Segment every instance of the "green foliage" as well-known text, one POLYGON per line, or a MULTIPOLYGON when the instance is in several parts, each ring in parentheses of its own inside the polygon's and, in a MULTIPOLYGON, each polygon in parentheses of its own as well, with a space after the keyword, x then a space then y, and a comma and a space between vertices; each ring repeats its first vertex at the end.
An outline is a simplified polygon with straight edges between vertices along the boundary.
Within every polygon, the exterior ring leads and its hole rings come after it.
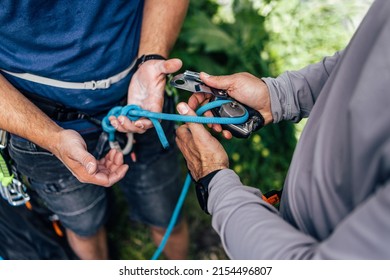
POLYGON ((357 26, 362 16, 366 10, 370 1, 363 1, 347 0, 343 1, 325 0, 319 1, 285 0, 275 0, 270 3, 266 12, 267 16, 266 27, 270 37, 262 54, 262 57, 268 59, 272 74, 278 74, 287 70, 297 70, 311 63, 315 63, 327 55, 331 55, 338 50, 344 49, 357 26))
MULTIPOLYGON (((312 0, 274 0, 265 6, 260 5, 259 10, 261 14, 266 15, 266 29, 269 35, 269 39, 265 44, 265 48, 262 54, 262 58, 267 60, 272 75, 277 75, 288 70, 297 70, 309 64, 320 61, 324 56, 331 55, 336 51, 344 49, 371 3, 373 0, 364 0, 360 1, 350 0, 339 1, 329 0, 316 1, 312 0)), ((297 139, 299 137, 307 121, 303 120, 295 126, 297 139)))
POLYGON ((264 29, 264 17, 259 16, 257 12, 253 10, 251 2, 247 0, 239 1, 234 6, 234 12, 238 20, 233 24, 221 22, 216 23, 213 19, 218 10, 218 6, 207 0, 201 0, 197 1, 191 1, 190 8, 180 36, 172 55, 181 58, 186 69, 190 69, 196 71, 205 71, 217 75, 245 71, 250 72, 256 75, 267 75, 267 67, 260 58, 260 54, 268 37, 264 29), (210 8, 202 10, 198 9, 209 2, 210 8))

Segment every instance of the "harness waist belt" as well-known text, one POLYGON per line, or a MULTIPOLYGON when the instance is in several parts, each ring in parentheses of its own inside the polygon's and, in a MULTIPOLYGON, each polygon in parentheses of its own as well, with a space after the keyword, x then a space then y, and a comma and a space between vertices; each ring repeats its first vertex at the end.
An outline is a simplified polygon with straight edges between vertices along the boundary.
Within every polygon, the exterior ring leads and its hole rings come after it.
MULTIPOLYGON (((76 109, 65 106, 62 104, 30 92, 21 89, 17 89, 26 97, 49 117, 54 120, 62 122, 72 121, 80 119, 86 119, 94 123, 100 127, 100 121, 97 121, 96 117, 107 113, 109 109, 92 114, 88 114, 80 111, 76 109)), ((118 101, 113 104, 125 105, 126 101, 126 97, 123 97, 118 101)))
POLYGON ((71 121, 84 118, 80 112, 75 109, 67 107, 61 104, 56 102, 32 93, 28 92, 24 90, 18 89, 22 94, 26 97, 49 117, 54 120, 62 122, 71 121))
POLYGON ((67 82, 44 77, 28 73, 16 73, 1 69, 0 70, 6 73, 15 77, 19 78, 33 82, 55 87, 70 89, 81 89, 90 90, 103 89, 107 89, 113 84, 118 82, 124 78, 128 75, 135 65, 137 60, 134 60, 128 68, 117 74, 106 79, 95 81, 94 80, 85 82, 67 82))

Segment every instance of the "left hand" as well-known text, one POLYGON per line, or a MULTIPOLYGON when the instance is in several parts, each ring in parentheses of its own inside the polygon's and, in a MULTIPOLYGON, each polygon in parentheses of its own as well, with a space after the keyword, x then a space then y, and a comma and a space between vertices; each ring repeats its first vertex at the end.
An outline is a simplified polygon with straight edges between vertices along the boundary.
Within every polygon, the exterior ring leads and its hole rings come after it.
MULTIPOLYGON (((180 126, 176 131, 176 142, 186 160, 188 168, 194 180, 197 181, 212 172, 219 169, 225 169, 229 167, 229 160, 227 154, 219 141, 210 134, 202 124, 194 123, 187 123, 180 126)), ((181 115, 190 115, 195 116, 196 114, 186 103, 182 102, 177 105, 177 109, 181 115)))
MULTIPOLYGON (((130 83, 128 93, 128 104, 137 105, 146 110, 154 112, 162 112, 164 100, 164 93, 166 82, 166 75, 176 72, 182 67, 182 61, 178 59, 170 59, 168 60, 150 60, 143 63, 134 74, 130 83)), ((145 131, 154 126, 150 120, 144 118, 133 122, 123 115, 117 118, 110 116, 111 125, 121 132, 125 132, 144 133, 145 131)))

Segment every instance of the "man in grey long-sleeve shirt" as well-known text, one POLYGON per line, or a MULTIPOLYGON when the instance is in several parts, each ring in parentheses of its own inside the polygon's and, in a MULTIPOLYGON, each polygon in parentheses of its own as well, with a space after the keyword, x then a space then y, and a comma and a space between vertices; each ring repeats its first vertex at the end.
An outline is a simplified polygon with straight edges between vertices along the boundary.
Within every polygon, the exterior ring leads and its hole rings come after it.
MULTIPOLYGON (((201 73, 202 80, 210 86, 227 90, 232 97, 251 106, 263 114, 267 123, 285 120, 298 121, 305 116, 309 118, 295 151, 285 183, 279 212, 272 206, 262 200, 260 190, 243 186, 238 176, 228 168, 227 156, 221 145, 201 124, 185 124, 177 130, 177 142, 187 161, 188 168, 196 181, 210 174, 214 175, 208 185, 209 197, 207 207, 212 216, 212 225, 221 237, 223 245, 230 258, 239 259, 390 259, 390 38, 390 0, 376 0, 372 6, 347 48, 343 51, 298 71, 284 73, 275 79, 269 78, 259 79, 247 73, 216 77, 201 73)), ((181 114, 194 114, 193 110, 206 97, 198 94, 191 97, 188 104, 180 103, 177 108, 181 114)))

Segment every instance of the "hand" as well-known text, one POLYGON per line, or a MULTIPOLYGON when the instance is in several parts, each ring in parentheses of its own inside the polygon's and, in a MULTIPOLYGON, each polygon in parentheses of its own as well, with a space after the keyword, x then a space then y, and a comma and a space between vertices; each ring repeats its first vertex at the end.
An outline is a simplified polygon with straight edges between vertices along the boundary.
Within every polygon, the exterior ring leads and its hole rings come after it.
MULTIPOLYGON (((135 73, 130 83, 128 94, 128 104, 137 105, 146 110, 154 112, 162 112, 164 100, 164 93, 166 81, 166 75, 172 73, 176 72, 181 68, 182 64, 181 60, 177 59, 171 59, 169 60, 150 60, 143 63, 135 73)), ((111 125, 121 132, 128 132, 143 133, 154 125, 152 123, 149 119, 140 119, 134 122, 133 122, 124 116, 120 116, 117 120, 115 117, 110 117, 111 125)))
MULTIPOLYGON (((199 179, 216 170, 221 169, 225 169, 229 167, 229 162, 228 157, 224 149, 217 139, 210 134, 203 125, 195 123, 187 123, 180 126, 176 131, 176 142, 186 160, 188 168, 194 180, 198 181, 199 179)), ((194 111, 186 103, 182 102, 177 105, 177 109, 181 115, 196 115, 194 111)))
MULTIPOLYGON (((200 76, 201 80, 207 85, 214 88, 226 90, 229 95, 230 96, 240 102, 260 112, 265 120, 265 124, 271 123, 273 119, 272 117, 270 100, 268 88, 262 80, 248 73, 238 73, 226 76, 211 76, 201 71, 200 76)), ((192 95, 188 101, 188 105, 193 109, 197 108, 200 104, 204 104, 211 97, 210 94, 197 93, 192 95)), ((212 125, 213 129, 218 132, 222 132, 221 125, 212 125)), ((230 132, 225 130, 223 134, 225 138, 230 139, 232 136, 230 132)), ((206 116, 212 116, 211 112, 207 112, 206 116)))
POLYGON ((59 139, 56 144, 53 152, 65 165, 80 182, 94 184, 107 187, 111 186, 123 178, 128 169, 128 165, 124 164, 123 159, 123 154, 114 149, 111 150, 105 157, 100 160, 96 160, 92 154, 88 153, 86 144, 84 140, 76 131, 70 130, 62 130, 59 135, 59 139))

